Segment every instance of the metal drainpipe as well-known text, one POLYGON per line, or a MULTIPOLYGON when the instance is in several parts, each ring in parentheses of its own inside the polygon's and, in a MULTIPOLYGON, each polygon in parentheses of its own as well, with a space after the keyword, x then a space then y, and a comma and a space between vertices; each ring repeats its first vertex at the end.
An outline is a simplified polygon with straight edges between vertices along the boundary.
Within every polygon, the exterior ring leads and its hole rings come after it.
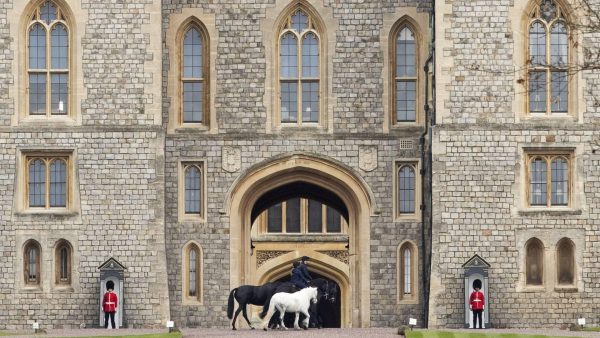
POLYGON ((429 304, 431 263, 432 225, 433 220, 432 187, 432 155, 431 148, 432 138, 431 127, 435 125, 435 99, 436 101, 435 81, 435 0, 432 0, 432 9, 430 17, 431 23, 432 36, 430 44, 430 52, 424 67, 426 92, 425 95, 425 129, 421 137, 421 160, 424 170, 421 171, 422 179, 422 200, 421 204, 422 216, 422 229, 421 233, 422 241, 422 265, 423 295, 424 299, 423 303, 424 323, 424 328, 428 327, 429 304), (431 84, 432 88, 432 107, 429 106, 429 64, 433 65, 431 84), (429 139, 428 148, 425 140, 427 135, 429 139), (429 208, 427 208, 426 199, 429 198, 429 208), (426 214, 428 231, 426 237, 426 214), (428 194, 426 198, 426 191, 428 194))

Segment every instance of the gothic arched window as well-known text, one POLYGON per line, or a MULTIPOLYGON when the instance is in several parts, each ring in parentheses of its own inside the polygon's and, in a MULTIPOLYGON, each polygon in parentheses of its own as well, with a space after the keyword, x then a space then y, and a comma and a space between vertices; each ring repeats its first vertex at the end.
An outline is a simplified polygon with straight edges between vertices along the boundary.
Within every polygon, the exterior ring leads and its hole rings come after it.
POLYGON ((536 238, 532 238, 527 242, 525 246, 526 254, 526 285, 543 285, 543 275, 544 247, 541 241, 536 238))
POLYGON ((569 60, 570 56, 569 29, 563 9, 553 0, 542 0, 539 6, 531 13, 528 31, 528 47, 529 52, 528 65, 528 80, 529 112, 533 114, 566 114, 568 110, 569 90, 569 60))
POLYGON ((392 45, 393 55, 392 61, 393 83, 393 92, 394 99, 392 103, 393 109, 393 123, 396 124, 406 122, 417 122, 417 116, 418 80, 417 55, 417 40, 415 37, 414 29, 405 24, 399 26, 393 33, 392 45))
POLYGON ((399 246, 397 254, 398 254, 398 287, 399 301, 414 300, 416 299, 417 280, 416 253, 416 249, 415 245, 408 241, 407 241, 399 246))
POLYGON ((570 202, 570 155, 530 155, 529 162, 529 205, 534 206, 568 206, 570 202))
POLYGON ((27 175, 27 194, 28 206, 31 208, 67 208, 69 200, 68 197, 69 181, 68 168, 69 159, 66 157, 33 157, 27 159, 28 170, 27 175))
POLYGON ((53 1, 44 1, 40 6, 36 7, 31 16, 27 32, 27 66, 28 88, 27 92, 28 100, 28 115, 35 116, 68 116, 70 109, 70 64, 69 27, 63 11, 53 1))
POLYGON ((200 23, 194 21, 185 28, 181 41, 181 49, 180 53, 181 57, 181 115, 180 120, 182 124, 208 124, 209 100, 209 82, 208 80, 209 72, 208 37, 206 30, 200 23))
POLYGON ((574 253, 575 245, 571 240, 567 238, 563 238, 558 242, 557 247, 557 262, 558 284, 567 285, 573 285, 575 280, 575 258, 574 253))
POLYGON ((189 243, 184 249, 184 272, 183 276, 184 280, 184 293, 185 299, 195 301, 202 302, 202 273, 203 261, 202 250, 196 243, 189 243))
POLYGON ((201 165, 197 164, 186 164, 184 167, 184 172, 185 180, 184 178, 185 190, 184 198, 185 208, 185 214, 189 214, 203 216, 203 204, 202 187, 203 183, 202 174, 203 173, 201 165))
POLYGON ((29 240, 24 247, 24 270, 24 280, 26 285, 40 285, 41 281, 41 248, 38 242, 34 240, 29 240))
POLYGON ((71 246, 69 242, 65 240, 61 240, 57 245, 55 251, 55 275, 55 283, 62 285, 67 285, 71 284, 72 269, 72 265, 71 261, 72 257, 72 250, 71 246))
POLYGON ((281 124, 293 125, 316 124, 320 122, 321 100, 321 43, 320 34, 314 18, 301 8, 297 8, 286 17, 279 35, 279 64, 280 118, 281 124))

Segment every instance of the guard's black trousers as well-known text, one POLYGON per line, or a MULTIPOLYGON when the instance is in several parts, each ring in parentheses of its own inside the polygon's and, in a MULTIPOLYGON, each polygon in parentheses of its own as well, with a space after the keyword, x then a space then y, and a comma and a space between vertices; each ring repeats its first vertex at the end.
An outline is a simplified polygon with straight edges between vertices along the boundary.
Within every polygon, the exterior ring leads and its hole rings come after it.
POLYGON ((113 329, 117 328, 116 327, 115 322, 115 312, 105 312, 105 328, 108 328, 109 323, 108 321, 110 315, 111 324, 113 329))
POLYGON ((483 328, 482 324, 483 310, 472 310, 473 314, 473 328, 477 328, 477 319, 479 322, 479 327, 480 329, 483 328))

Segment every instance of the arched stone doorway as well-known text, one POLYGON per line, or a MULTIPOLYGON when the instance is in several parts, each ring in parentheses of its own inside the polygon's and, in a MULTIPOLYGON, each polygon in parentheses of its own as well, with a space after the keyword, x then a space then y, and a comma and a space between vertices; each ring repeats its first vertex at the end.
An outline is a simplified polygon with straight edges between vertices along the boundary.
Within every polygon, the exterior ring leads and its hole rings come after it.
MULTIPOLYGON (((370 322, 370 217, 374 208, 373 196, 368 187, 359 175, 341 163, 312 154, 296 153, 279 156, 260 163, 246 170, 235 182, 229 192, 225 212, 230 218, 230 280, 232 288, 245 284, 258 284, 278 279, 291 272, 291 263, 304 255, 311 257, 313 271, 335 281, 340 286, 341 296, 341 311, 340 315, 341 327, 368 327, 370 322), (347 225, 347 232, 344 242, 330 238, 326 239, 329 246, 319 246, 319 240, 309 243, 304 241, 294 242, 290 239, 272 246, 270 250, 256 250, 257 243, 253 242, 252 227, 260 212, 269 207, 271 203, 260 198, 282 187, 299 183, 312 186, 332 194, 331 198, 325 198, 326 202, 335 204, 336 197, 342 205, 332 205, 343 215, 347 225), (255 208, 263 202, 263 207, 255 208)), ((306 197, 318 199, 321 192, 313 194, 309 190, 306 197)), ((278 196, 282 199, 287 196, 278 196)))

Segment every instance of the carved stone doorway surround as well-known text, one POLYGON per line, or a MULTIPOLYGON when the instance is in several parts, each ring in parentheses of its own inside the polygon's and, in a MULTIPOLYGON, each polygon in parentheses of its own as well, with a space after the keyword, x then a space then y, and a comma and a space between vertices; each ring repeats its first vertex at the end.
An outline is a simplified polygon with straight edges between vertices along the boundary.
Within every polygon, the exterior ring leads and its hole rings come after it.
POLYGON ((257 284, 267 280, 272 280, 289 272, 289 266, 293 260, 306 254, 313 259, 313 267, 321 274, 337 281, 341 287, 345 305, 342 309, 342 327, 370 327, 370 218, 375 208, 373 195, 366 183, 354 170, 337 161, 314 154, 302 153, 293 153, 279 156, 259 163, 242 172, 228 192, 224 213, 229 216, 230 226, 230 283, 231 288, 246 284, 257 284), (344 203, 348 210, 348 245, 347 264, 332 256, 331 250, 318 250, 314 247, 301 246, 270 261, 257 268, 257 261, 250 242, 252 208, 260 196, 273 189, 292 182, 306 182, 319 186, 336 194, 344 203))

